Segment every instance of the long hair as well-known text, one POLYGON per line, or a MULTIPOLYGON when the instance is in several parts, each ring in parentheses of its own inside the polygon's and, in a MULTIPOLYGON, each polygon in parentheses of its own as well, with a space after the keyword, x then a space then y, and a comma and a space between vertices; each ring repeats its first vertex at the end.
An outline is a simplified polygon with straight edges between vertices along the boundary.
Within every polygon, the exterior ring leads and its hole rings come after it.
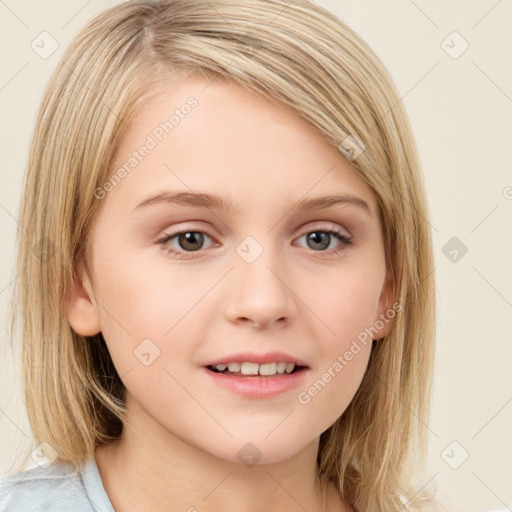
POLYGON ((101 334, 88 339, 73 332, 65 315, 66 298, 75 281, 77 262, 86 260, 88 240, 99 202, 93 193, 112 173, 111 163, 134 112, 147 100, 161 77, 197 72, 210 79, 227 79, 294 110, 330 144, 340 150, 359 177, 371 187, 377 198, 382 220, 387 270, 394 282, 397 301, 402 307, 386 337, 374 344, 361 386, 343 415, 321 435, 317 461, 320 470, 358 512, 423 510, 431 496, 414 488, 413 481, 425 463, 435 340, 435 296, 432 245, 423 179, 410 124, 394 84, 386 68, 364 40, 333 14, 309 0, 133 0, 107 9, 86 25, 67 48, 44 93, 29 153, 20 210, 18 277, 15 286, 11 329, 19 321, 21 325, 23 384, 28 417, 36 443, 49 443, 59 460, 80 469, 84 459, 93 456, 95 446, 121 437, 125 407, 123 385, 115 369, 101 334), (349 158, 344 141, 356 139, 363 150, 356 158, 349 158))

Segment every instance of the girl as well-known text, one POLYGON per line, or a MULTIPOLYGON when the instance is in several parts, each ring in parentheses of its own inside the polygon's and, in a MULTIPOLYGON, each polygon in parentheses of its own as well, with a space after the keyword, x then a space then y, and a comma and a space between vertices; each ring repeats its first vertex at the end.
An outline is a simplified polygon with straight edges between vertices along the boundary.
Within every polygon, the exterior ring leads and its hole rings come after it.
POLYGON ((152 511, 283 510, 382 512, 425 509, 433 497, 413 485, 425 455, 434 344, 434 282, 432 250, 424 188, 409 123, 389 74, 368 45, 334 15, 307 0, 134 0, 106 10, 83 29, 65 53, 44 95, 31 147, 20 212, 17 301, 22 328, 24 387, 27 410, 37 447, 29 455, 38 465, 5 478, 0 485, 0 510, 152 511))

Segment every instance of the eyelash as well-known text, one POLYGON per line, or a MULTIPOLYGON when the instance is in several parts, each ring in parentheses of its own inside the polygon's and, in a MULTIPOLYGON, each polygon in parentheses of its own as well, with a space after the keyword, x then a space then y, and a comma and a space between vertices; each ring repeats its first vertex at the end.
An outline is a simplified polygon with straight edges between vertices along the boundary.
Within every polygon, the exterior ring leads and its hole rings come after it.
MULTIPOLYGON (((195 252, 199 252, 202 250, 194 251, 178 251, 170 246, 168 242, 180 234, 191 233, 199 233, 208 235, 211 239, 215 238, 206 231, 195 229, 183 229, 173 233, 164 235, 164 236, 155 242, 161 246, 162 250, 168 254, 185 258, 192 258, 195 252)), ((338 248, 327 251, 314 251, 312 252, 326 253, 335 256, 342 251, 348 246, 353 244, 352 237, 348 237, 334 228, 330 230, 322 229, 314 229, 304 232, 299 238, 310 233, 327 233, 332 235, 341 242, 338 248)))

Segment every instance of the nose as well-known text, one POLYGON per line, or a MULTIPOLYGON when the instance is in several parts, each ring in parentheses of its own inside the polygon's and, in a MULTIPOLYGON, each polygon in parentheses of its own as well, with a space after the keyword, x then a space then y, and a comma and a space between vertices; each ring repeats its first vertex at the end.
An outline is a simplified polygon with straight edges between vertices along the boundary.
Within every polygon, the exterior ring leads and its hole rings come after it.
POLYGON ((289 282, 290 278, 287 272, 280 271, 281 266, 277 264, 277 260, 264 251, 256 261, 249 263, 241 260, 237 262, 230 278, 228 297, 224 313, 230 322, 242 324, 250 324, 260 329, 270 327, 275 324, 283 327, 293 321, 297 313, 293 284, 289 282))

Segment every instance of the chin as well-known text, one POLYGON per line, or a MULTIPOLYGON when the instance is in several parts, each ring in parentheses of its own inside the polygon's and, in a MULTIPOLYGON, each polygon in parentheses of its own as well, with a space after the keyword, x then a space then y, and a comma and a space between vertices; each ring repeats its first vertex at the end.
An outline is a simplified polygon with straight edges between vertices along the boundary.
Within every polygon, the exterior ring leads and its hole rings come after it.
POLYGON ((297 454, 304 447, 297 444, 289 445, 284 444, 282 439, 278 439, 271 441, 264 439, 251 441, 246 438, 245 440, 237 439, 231 441, 231 446, 222 452, 214 454, 227 461, 248 467, 252 467, 256 465, 261 465, 279 463, 288 460, 297 454))

